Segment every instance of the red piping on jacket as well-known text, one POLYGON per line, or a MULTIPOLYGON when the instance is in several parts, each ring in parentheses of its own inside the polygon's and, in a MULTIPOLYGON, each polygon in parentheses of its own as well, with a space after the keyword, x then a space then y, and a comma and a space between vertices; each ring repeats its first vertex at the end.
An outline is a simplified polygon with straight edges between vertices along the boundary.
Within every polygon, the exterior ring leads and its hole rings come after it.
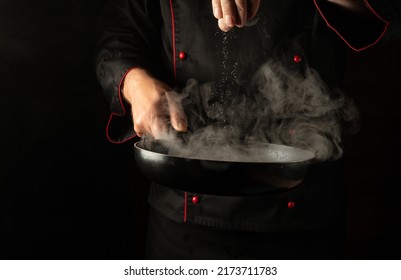
POLYGON ((107 139, 111 142, 115 144, 120 144, 125 142, 137 136, 136 135, 136 134, 128 138, 121 141, 115 141, 110 138, 109 133, 109 127, 111 123, 113 117, 116 116, 120 117, 125 115, 126 114, 126 110, 124 106, 122 96, 121 97, 122 92, 122 88, 123 82, 129 71, 138 67, 131 67, 126 71, 120 81, 118 88, 118 94, 120 105, 122 108, 123 112, 122 114, 112 113, 111 114, 109 118, 108 122, 106 126, 106 133, 107 139))
POLYGON ((187 201, 188 193, 186 192, 184 192, 184 208, 183 219, 184 223, 186 222, 187 218, 187 201))
MULTIPOLYGON (((170 0, 170 8, 171 18, 172 38, 172 46, 173 66, 174 78, 176 81, 176 57, 175 30, 175 18, 173 6, 173 0, 170 0)), ((184 206, 183 213, 183 222, 185 223, 187 219, 187 201, 188 193, 186 192, 184 192, 184 203, 183 208, 184 206)))
POLYGON ((382 21, 385 25, 384 29, 381 35, 372 43, 362 48, 356 48, 352 46, 351 45, 334 27, 330 25, 328 21, 325 17, 318 4, 317 5, 317 0, 314 0, 315 7, 316 7, 322 17, 325 21, 328 27, 332 29, 352 50, 359 52, 367 49, 378 43, 384 35, 388 28, 390 24, 389 22, 385 20, 380 16, 378 14, 371 6, 368 2, 367 0, 363 0, 365 4, 373 14, 375 16, 382 21))
POLYGON ((173 63, 174 79, 176 79, 176 54, 175 37, 175 19, 173 5, 173 0, 170 0, 170 7, 171 19, 172 37, 172 47, 173 63))

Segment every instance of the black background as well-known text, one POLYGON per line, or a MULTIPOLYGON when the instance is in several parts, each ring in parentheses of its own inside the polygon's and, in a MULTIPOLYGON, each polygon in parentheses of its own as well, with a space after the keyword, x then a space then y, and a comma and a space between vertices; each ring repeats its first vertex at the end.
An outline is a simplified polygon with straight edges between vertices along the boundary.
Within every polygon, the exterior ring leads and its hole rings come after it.
MULTIPOLYGON (((0 0, 0 144, 0 259, 142 259, 148 181, 138 171, 133 158, 132 143, 118 145, 109 143, 105 137, 105 126, 109 117, 108 107, 95 77, 93 59, 99 29, 99 21, 104 0, 35 1, 17 0, 0 0)), ((349 206, 348 219, 348 259, 399 259, 400 198, 398 194, 399 161, 401 153, 399 140, 401 93, 399 88, 401 55, 401 41, 360 53, 349 51, 346 80, 346 90, 354 95, 362 117, 362 126, 359 134, 346 137, 346 174, 349 206)))

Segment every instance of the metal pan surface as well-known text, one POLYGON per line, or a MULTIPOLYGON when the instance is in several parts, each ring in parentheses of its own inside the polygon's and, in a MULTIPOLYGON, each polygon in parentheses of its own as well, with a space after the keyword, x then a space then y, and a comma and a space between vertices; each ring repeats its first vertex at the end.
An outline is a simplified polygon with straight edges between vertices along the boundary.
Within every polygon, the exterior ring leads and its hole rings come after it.
POLYGON ((284 191, 300 184, 308 171, 310 165, 314 159, 314 153, 298 148, 282 145, 266 143, 254 143, 242 146, 231 147, 227 149, 223 147, 219 149, 219 153, 214 152, 209 153, 205 147, 189 155, 185 145, 176 145, 167 141, 151 139, 147 139, 134 143, 134 150, 135 159, 140 170, 149 180, 168 187, 191 192, 227 195, 238 195, 284 191))

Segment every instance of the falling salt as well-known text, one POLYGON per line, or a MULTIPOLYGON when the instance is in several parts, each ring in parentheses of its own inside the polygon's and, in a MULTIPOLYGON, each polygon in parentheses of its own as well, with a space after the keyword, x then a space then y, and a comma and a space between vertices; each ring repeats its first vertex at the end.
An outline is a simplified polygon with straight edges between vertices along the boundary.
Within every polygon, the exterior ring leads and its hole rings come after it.
POLYGON ((220 43, 221 41, 221 46, 216 46, 218 53, 222 57, 221 68, 221 78, 216 84, 215 90, 211 94, 212 100, 214 100, 218 103, 214 104, 215 108, 214 117, 220 124, 226 125, 229 123, 225 115, 226 115, 225 111, 230 101, 230 97, 232 94, 232 89, 237 79, 238 73, 238 62, 235 61, 232 53, 229 47, 234 43, 233 40, 237 39, 236 28, 228 32, 223 32, 219 30, 216 31, 215 36, 220 43))

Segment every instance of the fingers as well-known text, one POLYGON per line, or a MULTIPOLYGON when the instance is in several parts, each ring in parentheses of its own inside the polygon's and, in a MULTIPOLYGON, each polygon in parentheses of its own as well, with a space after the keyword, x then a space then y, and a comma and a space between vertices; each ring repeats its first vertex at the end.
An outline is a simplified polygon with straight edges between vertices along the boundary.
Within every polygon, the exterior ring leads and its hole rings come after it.
POLYGON ((223 14, 220 2, 220 0, 212 0, 212 4, 213 14, 217 20, 218 19, 219 19, 223 17, 223 14))
POLYGON ((213 15, 218 19, 218 25, 221 30, 226 32, 232 29, 236 26, 243 27, 249 19, 252 19, 256 14, 259 8, 260 0, 212 0, 213 15))
POLYGON ((213 12, 214 16, 218 19, 218 25, 221 30, 226 32, 230 30, 235 27, 237 16, 236 6, 234 0, 212 0, 212 4, 213 12))
POLYGON ((221 0, 221 6, 223 15, 222 19, 224 19, 224 22, 227 27, 231 29, 232 28, 234 27, 236 23, 237 15, 235 4, 233 0, 221 0))
POLYGON ((237 9, 237 13, 239 17, 236 21, 236 25, 239 27, 241 27, 246 23, 247 19, 247 11, 248 1, 246 0, 235 0, 236 7, 237 9))
POLYGON ((165 115, 161 115, 163 116, 157 117, 155 118, 151 124, 151 129, 150 134, 156 139, 164 139, 168 138, 168 136, 169 132, 167 122, 168 124, 168 120, 165 115))
POLYGON ((253 1, 248 1, 247 14, 247 20, 249 20, 253 19, 256 15, 260 5, 260 0, 251 0, 253 1))
POLYGON ((221 19, 218 19, 218 26, 222 31, 226 32, 230 31, 233 27, 231 27, 227 26, 224 19, 223 18, 219 18, 221 19))
POLYGON ((138 137, 144 137, 146 136, 156 138, 156 139, 161 138, 168 133, 167 119, 164 114, 155 114, 151 112, 144 114, 133 116, 134 122, 134 129, 138 137))
POLYGON ((159 139, 164 139, 168 138, 171 131, 169 130, 170 124, 175 131, 183 132, 187 131, 187 121, 185 113, 181 104, 181 96, 176 92, 168 90, 160 100, 158 105, 146 108, 142 108, 142 110, 136 110, 137 114, 133 115, 134 125, 134 129, 138 137, 150 136, 159 139))
POLYGON ((182 98, 180 94, 174 91, 166 84, 154 78, 147 71, 132 71, 126 76, 124 84, 124 89, 123 93, 126 100, 130 103, 134 127, 137 136, 142 137, 147 135, 156 138, 166 138, 171 130, 171 125, 175 130, 183 132, 187 130, 187 122, 185 114, 181 104, 182 98))
POLYGON ((166 97, 168 109, 168 113, 170 118, 171 126, 176 130, 181 132, 185 132, 187 129, 187 121, 185 113, 181 104, 181 96, 177 93, 173 91, 166 92, 166 97))

